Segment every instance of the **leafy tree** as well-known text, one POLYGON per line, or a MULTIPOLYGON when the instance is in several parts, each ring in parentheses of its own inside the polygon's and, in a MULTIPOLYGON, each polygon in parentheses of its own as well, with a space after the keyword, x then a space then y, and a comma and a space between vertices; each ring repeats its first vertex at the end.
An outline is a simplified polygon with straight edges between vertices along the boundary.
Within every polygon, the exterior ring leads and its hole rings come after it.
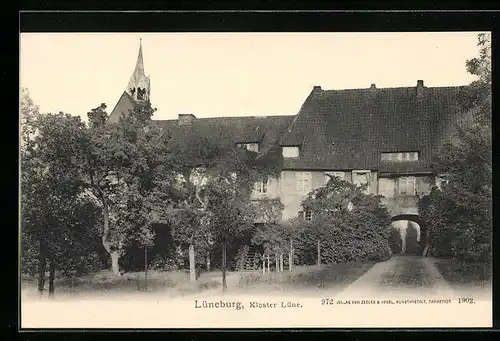
POLYGON ((312 211, 312 219, 302 231, 302 249, 307 252, 316 249, 326 263, 346 262, 360 260, 384 260, 391 254, 388 243, 390 221, 390 217, 386 209, 382 204, 379 196, 370 195, 363 193, 363 188, 334 177, 326 185, 310 193, 303 203, 304 208, 312 211))
POLYGON ((435 169, 447 182, 440 189, 434 188, 429 195, 422 198, 419 203, 421 217, 429 228, 430 252, 437 256, 453 256, 458 258, 488 262, 491 258, 492 200, 491 128, 491 34, 480 34, 478 38, 479 56, 467 61, 466 66, 468 72, 479 78, 473 82, 458 96, 458 118, 454 133, 451 139, 443 145, 436 157, 435 169))
POLYGON ((82 168, 82 178, 87 188, 101 208, 103 224, 102 235, 102 245, 111 258, 111 269, 114 274, 120 275, 119 260, 130 243, 138 243, 144 247, 149 247, 152 243, 154 236, 151 225, 154 221, 161 221, 166 213, 169 202, 169 189, 172 182, 169 155, 167 148, 168 138, 158 126, 150 119, 154 110, 150 105, 138 106, 122 117, 118 124, 108 124, 107 119, 106 106, 102 104, 88 113, 89 123, 87 138, 85 145, 85 158, 82 168))
POLYGON ((21 105, 21 110, 29 110, 24 117, 30 117, 23 122, 22 137, 24 143, 21 149, 21 210, 23 245, 23 251, 38 249, 38 276, 40 293, 44 290, 46 263, 47 258, 50 266, 49 285, 49 295, 53 295, 55 271, 69 262, 78 263, 73 252, 64 252, 73 248, 79 242, 74 237, 75 231, 85 229, 86 226, 75 224, 74 216, 83 207, 79 197, 81 190, 78 179, 79 171, 79 159, 81 143, 84 138, 84 123, 77 117, 62 113, 41 115, 35 112, 30 118, 32 105, 25 106, 21 105), (27 246, 32 241, 35 245, 27 246))
POLYGON ((213 237, 214 241, 219 243, 222 248, 222 286, 223 290, 227 289, 226 275, 227 261, 227 247, 235 238, 253 227, 256 218, 255 209, 249 199, 248 192, 244 187, 243 189, 236 178, 231 176, 227 177, 219 177, 210 179, 206 189, 208 201, 207 199, 206 219, 208 223, 210 233, 213 237))
POLYGON ((279 199, 263 199, 265 200, 260 200, 255 203, 256 214, 260 223, 258 228, 252 239, 252 243, 264 246, 264 254, 269 254, 282 251, 287 243, 286 236, 282 230, 284 226, 281 223, 281 218, 283 207, 283 205, 279 199))
MULTIPOLYGON (((248 227, 247 220, 253 209, 250 205, 250 194, 255 182, 267 174, 277 173, 277 167, 259 159, 259 155, 236 146, 233 139, 232 132, 225 127, 216 124, 210 125, 193 125, 182 127, 172 133, 170 147, 175 156, 177 172, 180 176, 184 195, 178 207, 183 211, 173 216, 174 236, 178 242, 189 247, 191 278, 194 279, 195 245, 202 254, 208 254, 215 242, 223 248, 223 280, 225 289, 226 256, 227 244, 231 238, 231 233, 236 233, 248 227), (232 205, 241 204, 241 217, 230 216, 224 217, 220 216, 222 207, 220 205, 232 205), (229 219, 227 224, 222 229, 221 225, 225 218, 229 219), (241 222, 239 228, 234 224, 241 222), (216 199, 222 201, 216 204, 216 199)), ((239 212, 239 208, 228 206, 228 212, 239 212)))

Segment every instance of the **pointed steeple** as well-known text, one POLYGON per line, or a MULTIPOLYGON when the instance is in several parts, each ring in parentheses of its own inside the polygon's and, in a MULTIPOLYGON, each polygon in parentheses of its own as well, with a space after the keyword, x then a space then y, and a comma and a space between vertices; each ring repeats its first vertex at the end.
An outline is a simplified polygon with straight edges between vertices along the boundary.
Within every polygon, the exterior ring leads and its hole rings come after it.
POLYGON ((134 74, 144 74, 144 64, 143 60, 142 43, 142 38, 140 38, 140 43, 137 61, 136 64, 134 74))
POLYGON ((137 61, 135 67, 134 71, 129 81, 126 91, 134 100, 139 101, 149 101, 150 89, 150 81, 149 76, 146 76, 144 69, 144 65, 142 47, 142 38, 140 38, 140 43, 137 61))

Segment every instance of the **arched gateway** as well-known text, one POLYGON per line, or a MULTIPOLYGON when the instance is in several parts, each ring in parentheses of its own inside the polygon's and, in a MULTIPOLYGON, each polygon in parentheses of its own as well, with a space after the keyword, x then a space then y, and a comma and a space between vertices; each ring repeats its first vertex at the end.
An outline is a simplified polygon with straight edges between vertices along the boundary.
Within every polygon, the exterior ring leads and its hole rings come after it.
POLYGON ((393 253, 423 255, 427 242, 427 235, 426 230, 423 226, 417 214, 402 214, 391 217, 391 228, 398 232, 401 240, 400 246, 397 250, 393 249, 393 253))

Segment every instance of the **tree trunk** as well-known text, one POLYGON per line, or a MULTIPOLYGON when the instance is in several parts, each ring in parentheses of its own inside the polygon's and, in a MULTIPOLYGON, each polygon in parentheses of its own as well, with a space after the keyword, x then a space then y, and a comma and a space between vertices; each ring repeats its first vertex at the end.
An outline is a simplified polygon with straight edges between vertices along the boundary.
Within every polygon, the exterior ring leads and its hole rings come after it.
POLYGON ((293 242, 291 238, 290 240, 290 244, 289 261, 289 271, 292 271, 293 255, 293 242))
POLYGON ((321 266, 321 249, 320 242, 318 239, 317 244, 317 265, 320 266, 321 266))
POLYGON ((40 241, 39 246, 39 254, 38 275, 38 291, 40 298, 43 294, 45 282, 46 264, 46 246, 44 241, 40 241))
POLYGON ((268 254, 267 257, 267 272, 270 273, 270 258, 268 254))
POLYGON ((147 246, 145 246, 145 265, 144 263, 145 269, 145 291, 147 291, 148 281, 148 276, 147 278, 148 270, 148 255, 147 246))
POLYGON ((264 255, 262 258, 262 266, 263 274, 265 274, 265 268, 266 270, 264 255))
POLYGON ((112 264, 112 273, 117 276, 121 276, 119 266, 119 262, 120 254, 116 251, 114 251, 110 253, 112 264))
POLYGON ((208 253, 206 257, 206 268, 207 272, 210 272, 211 267, 210 258, 210 253, 208 253))
POLYGON ((278 255, 276 252, 275 257, 275 264, 276 272, 279 272, 279 266, 278 259, 278 255))
POLYGON ((190 279, 191 283, 194 283, 196 280, 196 276, 195 257, 195 253, 194 246, 195 245, 191 244, 189 246, 189 259, 190 275, 190 279))
POLYGON ((118 251, 111 250, 111 246, 108 239, 110 233, 109 226, 109 209, 106 201, 104 197, 102 197, 103 209, 103 227, 102 244, 105 249, 111 257, 111 269, 113 274, 120 277, 119 260, 120 256, 118 251))
POLYGON ((55 275, 56 265, 54 260, 52 259, 50 259, 49 272, 49 299, 53 299, 54 295, 55 287, 54 279, 55 281, 55 275))
POLYGON ((226 272, 226 259, 227 255, 226 250, 226 243, 224 242, 222 246, 222 288, 224 293, 227 289, 226 272))
POLYGON ((283 255, 281 252, 280 257, 280 272, 283 272, 284 264, 282 263, 284 263, 283 259, 283 255))

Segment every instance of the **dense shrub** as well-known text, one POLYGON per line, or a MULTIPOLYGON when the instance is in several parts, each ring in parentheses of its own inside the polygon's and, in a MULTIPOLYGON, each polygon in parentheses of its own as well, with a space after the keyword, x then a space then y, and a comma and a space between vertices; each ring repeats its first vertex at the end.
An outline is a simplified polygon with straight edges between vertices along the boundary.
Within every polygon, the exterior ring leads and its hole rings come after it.
POLYGON ((493 225, 492 216, 492 135, 491 116, 492 112, 491 79, 491 34, 479 34, 478 38, 479 56, 466 61, 467 71, 478 78, 460 92, 456 99, 457 105, 458 119, 453 128, 453 133, 436 154, 434 169, 447 180, 440 189, 435 188, 419 201, 419 212, 424 223, 429 229, 430 254, 440 257, 452 257, 465 261, 489 263, 492 255, 491 234, 493 225))
POLYGON ((387 211, 382 205, 379 197, 363 193, 362 189, 340 179, 334 178, 329 181, 327 185, 311 193, 303 203, 304 209, 310 209, 313 213, 313 218, 311 222, 303 221, 303 226, 300 230, 300 237, 296 247, 302 264, 310 264, 317 259, 317 245, 320 241, 322 263, 339 263, 365 260, 374 261, 380 261, 388 259, 391 254, 388 240, 390 232, 390 217, 387 211))

